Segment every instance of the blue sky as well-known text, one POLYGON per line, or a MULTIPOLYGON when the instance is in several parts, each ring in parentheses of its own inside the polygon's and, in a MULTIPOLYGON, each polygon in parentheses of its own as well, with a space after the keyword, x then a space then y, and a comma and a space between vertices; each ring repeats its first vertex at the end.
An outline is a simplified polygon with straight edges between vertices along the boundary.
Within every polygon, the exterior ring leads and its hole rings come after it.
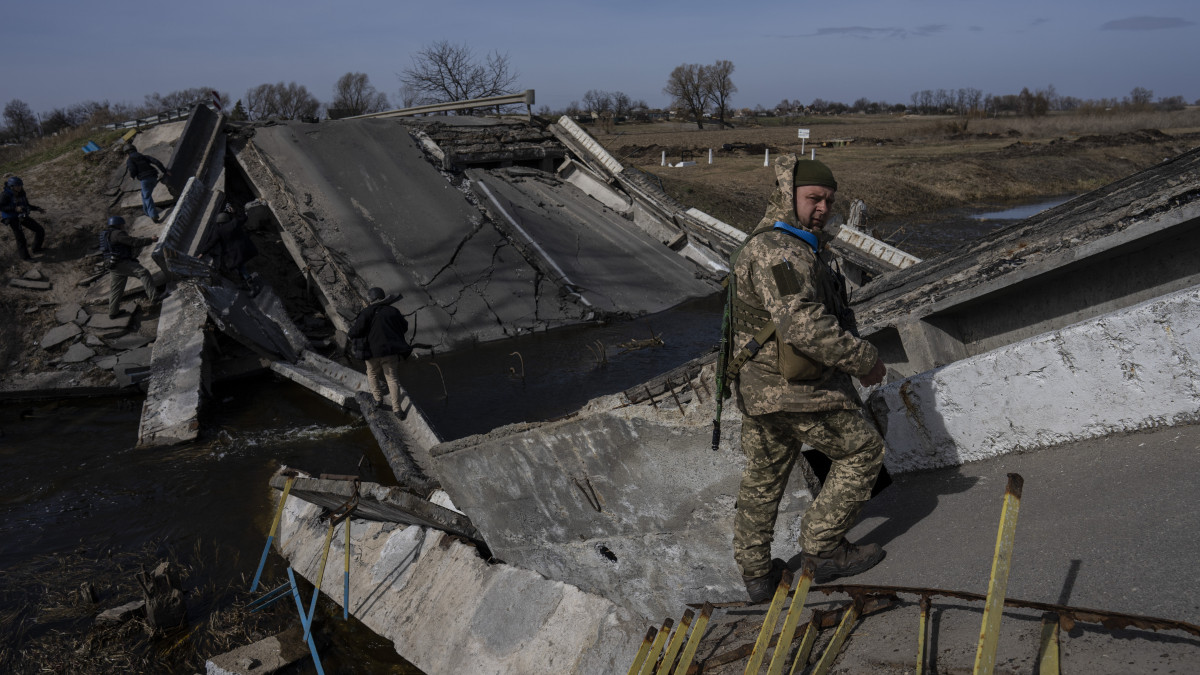
POLYGON ((658 107, 669 102, 661 90, 670 71, 678 64, 726 59, 735 63, 733 106, 773 105, 782 99, 854 101, 859 98, 908 103, 914 90, 971 87, 997 95, 1054 86, 1059 94, 1085 98, 1122 98, 1136 86, 1152 89, 1156 98, 1181 95, 1190 103, 1200 98, 1200 4, 1192 0, 1099 0, 978 2, 965 0, 886 0, 828 2, 624 0, 585 3, 572 0, 441 1, 289 0, 114 2, 44 0, 9 4, 2 13, 5 65, 0 104, 19 97, 40 113, 87 99, 140 103, 144 94, 211 85, 238 97, 262 82, 297 81, 323 101, 331 99, 334 80, 348 71, 366 72, 377 88, 396 100, 398 73, 411 64, 411 53, 438 39, 468 44, 481 55, 494 50, 507 54, 519 75, 518 86, 537 90, 537 102, 559 110, 591 89, 618 90, 658 107))

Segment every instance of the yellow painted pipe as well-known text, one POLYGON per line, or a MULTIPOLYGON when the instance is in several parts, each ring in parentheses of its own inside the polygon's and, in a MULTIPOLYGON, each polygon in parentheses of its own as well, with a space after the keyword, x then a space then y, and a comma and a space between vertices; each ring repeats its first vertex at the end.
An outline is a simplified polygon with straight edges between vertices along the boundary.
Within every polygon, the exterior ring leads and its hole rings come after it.
POLYGON ((790 570, 784 570, 766 615, 758 637, 745 670, 745 675, 756 675, 763 661, 773 635, 778 618, 788 594, 792 579, 792 574, 790 570))
POLYGON ((789 671, 789 675, 795 675, 802 672, 807 664, 815 641, 818 630, 816 627, 816 616, 808 622, 794 661, 792 667, 789 671))
POLYGON ((920 601, 920 614, 917 658, 916 675, 925 675, 926 669, 927 647, 928 620, 930 608, 930 597, 924 594, 920 601))
POLYGON ((640 671, 641 667, 645 660, 657 632, 657 628, 651 627, 647 632, 631 666, 627 672, 627 675, 635 675, 640 671))
POLYGON ((706 602, 703 606, 698 619, 692 630, 686 646, 674 671, 673 675, 685 675, 689 670, 714 608, 710 603, 706 602))
POLYGON ((1046 615, 1043 619, 1041 634, 1041 643, 1039 657, 1039 675, 1060 675, 1059 626, 1058 616, 1051 613, 1046 615))
POLYGON ((998 532, 991 574, 973 672, 977 675, 991 675, 994 670, 999 637, 999 631, 1015 539, 1015 531, 1024 479, 1019 474, 1011 473, 1008 477, 1000 524, 998 532))
POLYGON ((855 601, 847 608, 835 633, 822 656, 814 668, 811 675, 827 675, 855 623, 857 622, 860 612, 859 605, 855 601))
POLYGON ((661 664, 655 672, 665 675, 669 672, 684 643, 684 637, 695 615, 692 609, 686 610, 669 643, 661 664))
POLYGON ((797 583, 795 591, 771 660, 768 669, 768 675, 781 675, 785 664, 787 654, 790 650, 790 645, 799 622, 813 577, 812 567, 805 566, 797 583))
POLYGON ((659 630, 656 636, 644 663, 643 663, 638 675, 651 675, 655 669, 660 654, 671 632, 673 624, 673 620, 668 618, 659 630))

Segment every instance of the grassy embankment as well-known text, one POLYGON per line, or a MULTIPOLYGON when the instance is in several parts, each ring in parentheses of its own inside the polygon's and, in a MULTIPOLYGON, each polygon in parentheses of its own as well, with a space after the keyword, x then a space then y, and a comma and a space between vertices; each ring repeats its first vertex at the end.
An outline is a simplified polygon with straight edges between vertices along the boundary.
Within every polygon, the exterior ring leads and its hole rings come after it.
POLYGON ((667 192, 686 205, 694 206, 745 230, 753 226, 762 214, 773 185, 773 169, 763 166, 764 148, 776 153, 801 151, 796 128, 811 129, 805 153, 816 144, 817 157, 831 166, 840 183, 838 211, 844 214, 851 199, 864 199, 874 220, 928 214, 958 207, 995 206, 1090 191, 1200 145, 1200 108, 1173 112, 1116 112, 1109 114, 1059 114, 1038 118, 965 119, 953 117, 848 116, 825 118, 766 119, 769 124, 740 125, 732 129, 696 129, 694 124, 664 123, 620 125, 609 135, 595 129, 597 139, 621 161, 658 176, 667 192), (699 164, 679 169, 659 166, 664 149, 669 161, 678 161, 685 150, 699 164), (834 139, 854 139, 847 145, 823 147, 834 139), (707 164, 708 148, 714 149, 714 164, 707 164))

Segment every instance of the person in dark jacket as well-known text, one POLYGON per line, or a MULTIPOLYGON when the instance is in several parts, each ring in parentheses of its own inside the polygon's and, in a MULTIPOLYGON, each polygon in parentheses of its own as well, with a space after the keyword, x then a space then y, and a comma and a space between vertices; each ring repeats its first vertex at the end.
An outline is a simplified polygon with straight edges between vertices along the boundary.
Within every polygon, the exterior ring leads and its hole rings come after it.
POLYGON ((160 179, 160 171, 163 176, 170 175, 165 167, 157 158, 139 153, 133 144, 127 144, 124 149, 128 156, 126 167, 130 176, 139 182, 143 204, 145 214, 155 222, 160 222, 160 217, 153 199, 153 192, 160 179))
POLYGON ((412 350, 406 338, 408 324, 402 313, 390 304, 400 297, 386 298, 382 288, 374 287, 368 290, 368 304, 357 317, 351 327, 347 337, 363 346, 361 356, 366 364, 367 377, 371 392, 377 405, 383 406, 383 389, 379 380, 381 375, 386 379, 393 412, 402 415, 400 388, 398 373, 401 358, 407 359, 412 350))
POLYGON ((115 319, 120 315, 120 303, 128 277, 135 276, 141 281, 149 301, 153 303, 158 297, 157 289, 153 282, 151 273, 138 262, 135 250, 154 242, 148 238, 132 237, 124 231, 125 221, 122 217, 116 216, 109 218, 106 228, 102 230, 99 236, 101 252, 109 269, 110 292, 108 317, 115 319))
POLYGON ((40 224, 29 216, 30 211, 44 211, 39 207, 29 204, 21 178, 12 175, 5 182, 3 190, 0 194, 0 221, 7 225, 12 229, 19 257, 28 261, 31 257, 23 229, 27 229, 34 234, 32 249, 33 254, 41 252, 45 234, 40 224))
POLYGON ((214 257, 219 268, 227 274, 237 271, 244 285, 249 285, 250 276, 246 268, 246 262, 258 255, 258 251, 244 226, 248 216, 243 212, 239 212, 230 203, 215 217, 212 240, 203 253, 214 257))

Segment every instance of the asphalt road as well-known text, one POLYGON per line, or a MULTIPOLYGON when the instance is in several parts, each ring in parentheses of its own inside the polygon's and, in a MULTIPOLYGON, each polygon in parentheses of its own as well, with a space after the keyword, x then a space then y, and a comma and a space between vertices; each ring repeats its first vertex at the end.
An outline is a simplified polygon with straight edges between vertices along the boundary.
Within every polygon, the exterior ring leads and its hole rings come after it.
POLYGON ((511 233, 511 222, 494 223, 474 204, 466 186, 453 184, 427 160, 405 125, 395 120, 371 119, 308 124, 293 123, 257 128, 253 141, 286 182, 303 210, 308 210, 324 244, 346 258, 367 287, 376 286, 405 295, 398 305, 416 328, 416 341, 455 347, 588 320, 600 314, 654 312, 715 291, 715 284, 697 278, 694 266, 627 224, 569 185, 563 195, 525 194, 521 186, 500 180, 490 181, 515 217, 544 229, 530 237, 548 241, 550 256, 539 255, 529 241, 511 233), (568 249, 550 245, 565 240, 568 249))
MULTIPOLYGON (((927 587, 986 594, 1008 473, 1019 473, 1024 479, 1007 598, 1165 618, 1200 625, 1200 592, 1196 563, 1200 548, 1200 511, 1194 505, 1200 460, 1200 426, 1180 426, 1080 441, 1030 454, 1015 454, 955 468, 897 476, 894 485, 870 502, 859 525, 849 534, 851 541, 878 542, 888 551, 885 560, 869 572, 838 581, 849 584, 927 587)), ((1180 631, 1109 630, 1082 622, 1061 635, 1063 673, 1200 673, 1200 638, 1180 631)), ((855 627, 833 673, 911 673, 915 663, 919 615, 915 596, 903 595, 899 606, 865 618, 855 627)), ((982 603, 934 598, 930 644, 935 672, 971 672, 982 619, 982 603)), ((1009 609, 1003 612, 996 673, 1036 673, 1041 612, 1009 609)), ((753 639, 766 605, 723 610, 709 639, 720 641, 706 657, 753 639)), ((849 600, 844 594, 812 594, 806 607, 839 611, 849 600)), ((745 660, 710 672, 742 672, 745 660)), ((819 650, 833 631, 827 629, 818 643, 819 650)))

